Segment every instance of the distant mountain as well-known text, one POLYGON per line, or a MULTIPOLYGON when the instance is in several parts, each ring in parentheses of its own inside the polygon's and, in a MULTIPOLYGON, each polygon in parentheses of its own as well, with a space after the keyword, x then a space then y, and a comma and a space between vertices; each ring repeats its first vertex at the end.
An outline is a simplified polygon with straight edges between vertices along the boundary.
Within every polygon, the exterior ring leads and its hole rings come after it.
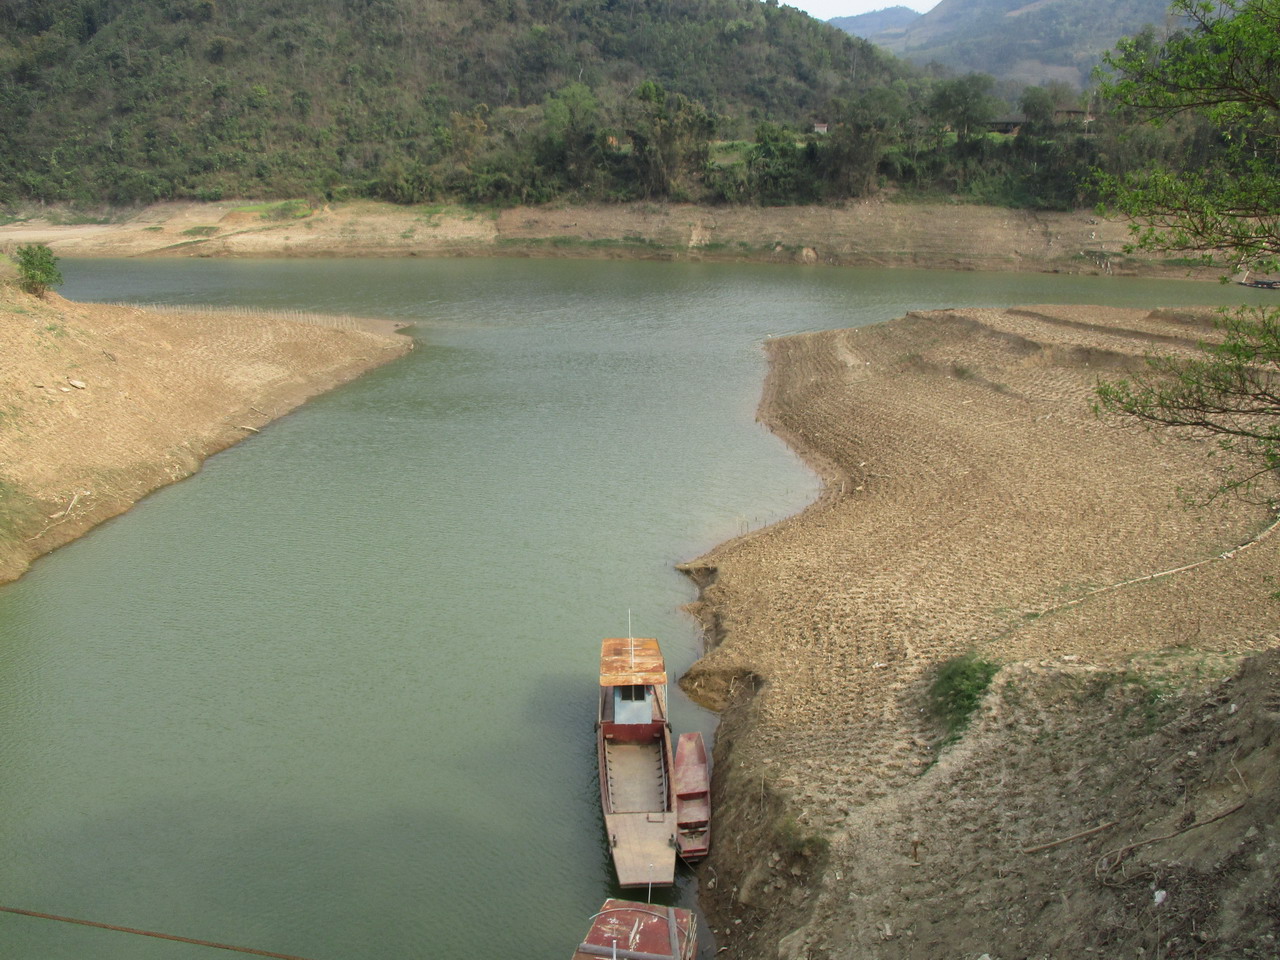
POLYGON ((923 15, 905 6, 895 6, 858 15, 832 18, 828 23, 852 35, 884 45, 883 38, 900 35, 914 22, 923 15))
POLYGON ((847 23, 892 12, 887 11, 830 21, 833 25, 871 41, 917 64, 939 63, 961 72, 982 72, 1024 86, 1057 80, 1081 89, 1089 83, 1092 70, 1120 38, 1140 32, 1147 24, 1162 28, 1167 20, 1168 0, 942 0, 936 7, 900 26, 888 26, 872 31, 860 22, 854 31, 847 23))

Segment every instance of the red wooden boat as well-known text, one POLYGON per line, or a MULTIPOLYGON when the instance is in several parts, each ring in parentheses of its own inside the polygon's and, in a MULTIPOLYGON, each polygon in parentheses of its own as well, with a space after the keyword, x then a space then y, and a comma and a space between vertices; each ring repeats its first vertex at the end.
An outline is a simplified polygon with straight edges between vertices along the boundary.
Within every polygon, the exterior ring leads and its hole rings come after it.
POLYGON ((678 853, 682 859, 690 862, 702 859, 708 854, 710 841, 710 782, 708 760, 702 734, 695 732, 680 735, 675 754, 675 774, 677 834, 678 853))
POLYGON ((604 639, 601 652, 599 713, 596 725, 601 799, 605 826, 620 887, 665 886, 674 883, 677 830, 672 780, 673 757, 667 711, 665 665, 656 639, 604 639))
POLYGON ((573 960, 597 960, 603 958, 626 960, 693 960, 696 953, 696 923, 693 914, 687 910, 608 898, 599 913, 592 917, 589 931, 573 956, 573 960))

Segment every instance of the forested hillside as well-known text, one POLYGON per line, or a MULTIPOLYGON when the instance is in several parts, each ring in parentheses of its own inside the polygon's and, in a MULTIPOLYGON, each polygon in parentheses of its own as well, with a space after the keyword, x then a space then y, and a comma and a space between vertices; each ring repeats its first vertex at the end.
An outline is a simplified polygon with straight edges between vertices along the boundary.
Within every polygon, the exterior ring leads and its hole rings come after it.
POLYGON ((793 9, 753 0, 109 0, 0 0, 0 179, 12 196, 149 200, 176 194, 321 194, 382 181, 417 193, 410 180, 444 176, 446 167, 487 168, 479 196, 537 196, 562 186, 530 173, 526 160, 541 149, 585 151, 602 132, 605 144, 630 140, 629 127, 674 125, 688 132, 716 127, 724 134, 750 133, 758 119, 805 126, 831 102, 889 82, 903 73, 892 58, 793 9))
MULTIPOLYGON (((118 205, 172 199, 299 199, 313 203, 366 196, 395 202, 534 203, 559 198, 599 201, 669 199, 716 203, 804 203, 864 196, 883 191, 1037 208, 1066 208, 1092 201, 1089 172, 1097 166, 1115 174, 1152 158, 1204 164, 1215 147, 1188 124, 1126 136, 1123 117, 1090 117, 1075 90, 1063 83, 1002 90, 985 74, 955 76, 916 67, 774 0, 201 0, 0 0, 0 206, 36 201, 118 205), (1021 121, 991 124, 1017 108, 1021 121)), ((1082 0, 1041 0, 1047 8, 1082 0)))

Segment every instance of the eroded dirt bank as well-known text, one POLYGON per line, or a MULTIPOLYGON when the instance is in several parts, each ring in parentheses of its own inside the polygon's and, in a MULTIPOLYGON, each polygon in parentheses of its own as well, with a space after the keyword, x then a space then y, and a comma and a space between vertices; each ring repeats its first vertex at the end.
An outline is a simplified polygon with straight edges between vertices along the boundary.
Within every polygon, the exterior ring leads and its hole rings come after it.
POLYGON ((774 340, 762 417, 824 475, 823 499, 794 519, 722 546, 686 566, 703 588, 700 609, 714 646, 681 682, 692 695, 725 710, 716 745, 717 845, 702 872, 704 898, 725 957, 760 958, 1273 957, 1280 911, 1280 797, 1273 772, 1280 757, 1280 660, 1272 650, 1280 639, 1280 533, 1233 553, 1272 524, 1271 512, 1231 498, 1199 509, 1184 505, 1178 491, 1208 491, 1219 480, 1203 446, 1101 424, 1088 407, 1095 377, 1118 374, 1150 348, 1188 350, 1208 329, 1191 317, 1090 306, 917 313, 876 327, 774 340), (1004 665, 975 722, 957 745, 939 750, 942 730, 925 708, 934 667, 969 650, 1004 665))
POLYGON ((0 431, 0 583, 17 578, 34 558, 77 537, 95 525, 122 512, 152 490, 194 473, 205 457, 250 436, 306 400, 408 351, 413 341, 384 328, 358 329, 354 320, 337 329, 322 317, 310 323, 245 312, 186 312, 70 302, 53 294, 42 300, 0 283, 0 379, 6 384, 0 431))
POLYGON ((879 201, 805 207, 703 207, 684 204, 635 203, 517 207, 499 212, 423 206, 411 207, 365 202, 336 204, 313 210, 303 206, 228 203, 170 203, 114 214, 114 222, 102 224, 61 224, 38 218, 0 226, 0 244, 42 242, 64 257, 125 256, 506 256, 693 259, 850 265, 1186 276, 1187 268, 1128 257, 1121 251, 1129 234, 1123 223, 1102 220, 1090 212, 1039 212, 947 204, 902 204, 879 201))

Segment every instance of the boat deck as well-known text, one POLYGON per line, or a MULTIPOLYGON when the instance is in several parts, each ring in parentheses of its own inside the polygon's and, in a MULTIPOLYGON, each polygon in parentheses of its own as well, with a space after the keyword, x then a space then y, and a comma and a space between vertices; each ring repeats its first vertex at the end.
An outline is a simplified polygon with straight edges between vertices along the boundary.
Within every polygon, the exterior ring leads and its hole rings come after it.
POLYGON ((666 804, 666 786, 664 782, 661 746, 656 742, 647 744, 605 743, 605 751, 609 794, 613 813, 662 812, 666 804))
POLYGON ((671 884, 674 878, 677 824, 674 812, 665 810, 667 803, 667 786, 664 776, 662 745, 657 742, 646 744, 606 742, 604 746, 611 808, 604 816, 619 884, 623 887, 671 884))
POLYGON ((675 814, 656 811, 605 815, 605 826, 611 842, 613 859, 620 887, 628 887, 670 885, 674 879, 676 854, 676 839, 677 827, 675 814))

